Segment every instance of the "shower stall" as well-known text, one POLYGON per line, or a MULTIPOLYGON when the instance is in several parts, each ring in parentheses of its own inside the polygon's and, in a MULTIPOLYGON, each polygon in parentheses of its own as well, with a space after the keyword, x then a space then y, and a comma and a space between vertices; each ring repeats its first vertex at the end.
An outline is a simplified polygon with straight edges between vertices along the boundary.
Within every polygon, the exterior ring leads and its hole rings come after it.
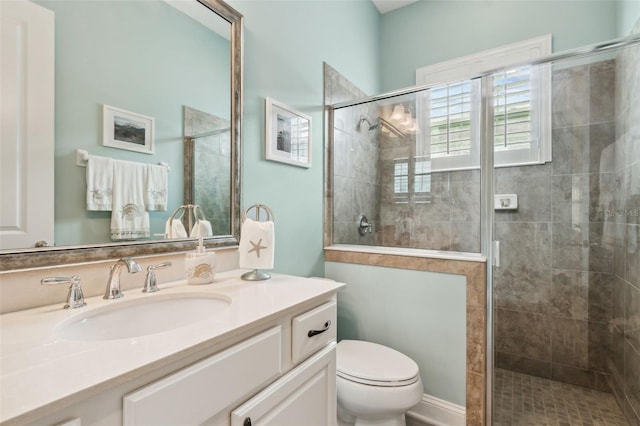
POLYGON ((487 275, 487 342, 488 419, 495 425, 589 424, 616 425, 640 425, 640 35, 613 42, 510 66, 461 81, 445 81, 388 94, 334 103, 329 109, 332 206, 329 232, 332 245, 392 247, 406 252, 417 249, 436 253, 483 254, 489 259, 487 275))

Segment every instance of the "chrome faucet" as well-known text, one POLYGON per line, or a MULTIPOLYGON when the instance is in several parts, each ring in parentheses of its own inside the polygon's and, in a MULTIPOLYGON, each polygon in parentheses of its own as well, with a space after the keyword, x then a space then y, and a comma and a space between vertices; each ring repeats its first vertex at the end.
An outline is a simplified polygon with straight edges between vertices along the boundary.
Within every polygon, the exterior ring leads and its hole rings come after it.
POLYGON ((69 277, 49 277, 41 279, 41 284, 44 285, 70 284, 69 290, 66 299, 66 304, 64 305, 64 309, 72 308, 73 309, 86 306, 82 289, 80 285, 80 278, 76 275, 69 277))
POLYGON ((151 265, 147 267, 147 274, 144 286, 142 290, 143 293, 150 293, 155 292, 160 290, 157 286, 156 279, 155 270, 162 269, 167 267, 172 266, 172 262, 165 262, 155 265, 151 265))
POLYGON ((123 297, 123 294, 120 287, 120 277, 122 266, 126 266, 129 273, 136 273, 141 271, 140 265, 131 257, 120 258, 112 267, 111 265, 110 273, 105 294, 103 299, 115 299, 123 297))

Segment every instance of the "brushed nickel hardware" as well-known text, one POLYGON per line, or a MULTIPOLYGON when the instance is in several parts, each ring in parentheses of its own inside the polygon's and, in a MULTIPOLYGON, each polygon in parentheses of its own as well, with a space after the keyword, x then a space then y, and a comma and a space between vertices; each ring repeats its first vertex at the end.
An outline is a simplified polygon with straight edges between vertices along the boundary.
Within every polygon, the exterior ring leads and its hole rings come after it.
POLYGON ((47 285, 70 284, 69 290, 66 299, 66 303, 63 308, 66 309, 72 308, 73 309, 86 306, 82 289, 80 285, 80 277, 76 275, 69 277, 49 277, 41 279, 41 285, 47 285))
POLYGON ((136 273, 142 271, 140 266, 132 257, 125 257, 118 260, 110 269, 110 273, 105 294, 103 299, 117 299, 124 296, 121 290, 120 281, 121 267, 126 266, 129 273, 136 273))
POLYGON ((163 269, 172 266, 172 262, 165 262, 155 265, 151 265, 147 267, 147 274, 144 286, 142 290, 143 293, 151 293, 159 291, 159 288, 157 287, 155 270, 159 269, 163 269))

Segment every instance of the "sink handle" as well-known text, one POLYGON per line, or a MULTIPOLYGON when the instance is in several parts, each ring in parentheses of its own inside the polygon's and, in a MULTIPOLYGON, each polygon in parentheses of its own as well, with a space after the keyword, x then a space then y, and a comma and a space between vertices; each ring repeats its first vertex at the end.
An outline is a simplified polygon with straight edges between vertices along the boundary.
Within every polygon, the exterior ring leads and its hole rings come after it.
POLYGON ((86 306, 82 289, 80 283, 80 277, 76 275, 69 277, 49 277, 41 279, 41 285, 47 285, 70 284, 70 285, 66 300, 68 302, 64 305, 64 309, 72 308, 73 309, 86 306))
POLYGON ((147 266, 147 274, 144 286, 142 290, 143 293, 151 293, 159 291, 159 289, 157 286, 156 279, 155 270, 162 269, 172 266, 172 262, 163 262, 163 263, 147 266))

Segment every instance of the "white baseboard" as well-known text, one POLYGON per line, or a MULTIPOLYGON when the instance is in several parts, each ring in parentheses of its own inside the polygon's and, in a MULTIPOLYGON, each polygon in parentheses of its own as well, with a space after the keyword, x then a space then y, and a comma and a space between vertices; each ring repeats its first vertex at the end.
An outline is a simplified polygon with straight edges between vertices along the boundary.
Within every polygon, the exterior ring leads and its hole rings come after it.
POLYGON ((424 394, 421 401, 406 414, 408 416, 426 424, 436 426, 465 426, 466 422, 466 418, 465 407, 460 406, 432 396, 424 394))

